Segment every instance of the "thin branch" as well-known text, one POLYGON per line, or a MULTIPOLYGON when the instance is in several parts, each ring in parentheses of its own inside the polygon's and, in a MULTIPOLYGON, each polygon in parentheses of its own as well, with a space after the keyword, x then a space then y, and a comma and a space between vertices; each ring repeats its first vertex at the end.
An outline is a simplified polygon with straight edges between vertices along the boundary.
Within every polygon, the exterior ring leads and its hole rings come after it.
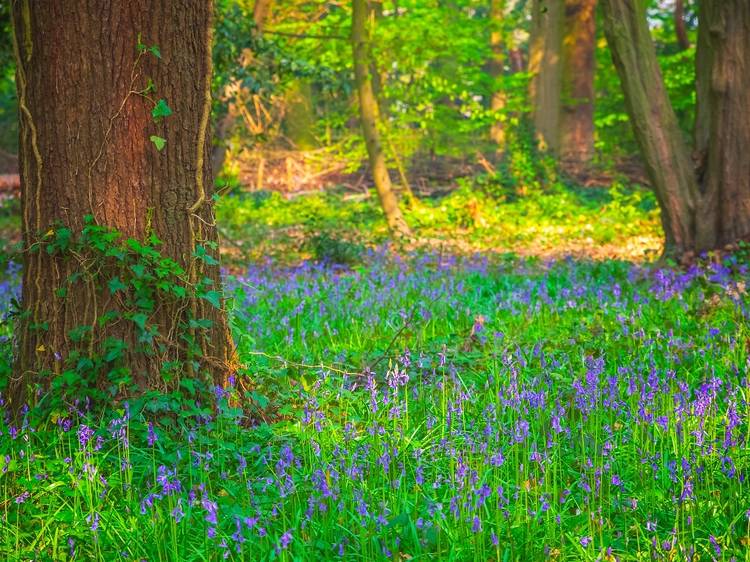
POLYGON ((343 40, 348 41, 350 37, 338 35, 332 35, 310 34, 302 33, 302 34, 278 31, 270 30, 264 30, 264 34, 276 35, 280 36, 303 39, 328 39, 343 40))

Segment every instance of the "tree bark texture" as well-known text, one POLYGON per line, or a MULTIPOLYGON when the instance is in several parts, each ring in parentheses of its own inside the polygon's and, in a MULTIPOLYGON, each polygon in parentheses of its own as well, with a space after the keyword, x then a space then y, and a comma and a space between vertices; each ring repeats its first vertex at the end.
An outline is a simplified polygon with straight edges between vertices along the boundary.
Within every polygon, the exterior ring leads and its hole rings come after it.
POLYGON ((10 394, 23 401, 30 387, 46 388, 73 352, 82 352, 70 339, 70 331, 81 326, 95 327, 86 345, 114 336, 128 344, 125 362, 140 389, 160 387, 162 361, 186 359, 174 326, 190 317, 209 319, 214 327, 201 339, 202 371, 211 374, 210 383, 220 383, 232 360, 232 348, 224 311, 201 299, 155 307, 147 321, 165 337, 164 345, 153 355, 140 352, 134 326, 125 321, 103 324, 99 320, 122 304, 108 290, 96 287, 72 256, 31 250, 62 224, 76 235, 84 227, 84 215, 91 215, 96 224, 119 230, 124 238, 143 240, 152 233, 162 240, 161 252, 182 266, 192 279, 209 278, 218 291, 220 282, 218 265, 199 264, 191 257, 198 244, 214 247, 217 237, 212 206, 212 179, 210 161, 211 2, 181 0, 77 1, 36 2, 29 0, 13 0, 13 15, 20 122, 20 158, 24 247, 23 306, 28 315, 17 331, 20 339, 10 394), (145 90, 150 78, 157 90, 146 95, 165 99, 174 114, 156 122, 151 114, 155 102, 136 92, 145 90), (137 49, 140 42, 157 46, 161 57, 137 49), (149 138, 153 135, 166 138, 166 146, 159 152, 149 138), (84 273, 78 283, 69 282, 73 273, 84 273), (56 291, 68 287, 67 295, 58 297, 56 291))
POLYGON ((698 108, 696 126, 696 145, 692 160, 666 93, 649 32, 643 0, 603 0, 605 31, 624 91, 631 122, 661 208, 667 251, 682 256, 722 247, 750 237, 750 161, 747 157, 747 148, 750 144, 750 122, 746 116, 750 101, 750 5, 743 0, 704 0, 700 6, 698 50, 696 57, 698 108))
POLYGON ((699 5, 699 37, 696 56, 697 112, 695 156, 700 193, 700 202, 696 224, 697 249, 701 250, 719 247, 750 238, 750 3, 744 0, 702 0, 699 5))
POLYGON ((562 50, 562 80, 560 126, 560 156, 563 166, 575 169, 589 162, 594 154, 594 98, 595 46, 596 35, 595 18, 596 0, 564 0, 564 32, 562 50))
POLYGON ((397 198, 392 188, 382 144, 380 132, 378 128, 379 108, 374 92, 370 72, 370 35, 368 18, 369 12, 366 0, 352 0, 352 32, 351 36, 356 84, 359 102, 361 127, 365 141, 374 182, 387 222, 392 233, 396 235, 410 236, 410 230, 400 210, 397 198))

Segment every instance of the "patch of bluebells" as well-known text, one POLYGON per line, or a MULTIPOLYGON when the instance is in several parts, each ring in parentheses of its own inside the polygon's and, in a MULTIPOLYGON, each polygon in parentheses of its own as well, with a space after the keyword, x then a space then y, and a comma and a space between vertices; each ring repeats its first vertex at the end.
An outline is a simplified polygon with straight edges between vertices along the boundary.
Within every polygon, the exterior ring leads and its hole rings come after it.
MULTIPOLYGON (((747 268, 740 263, 708 264, 682 272, 616 264, 578 264, 573 262, 493 264, 481 257, 463 259, 429 256, 401 259, 382 253, 373 255, 369 268, 348 272, 306 263, 292 270, 258 265, 228 282, 235 293, 234 323, 259 349, 307 364, 346 365, 358 339, 388 354, 355 376, 323 367, 310 369, 279 398, 288 407, 285 419, 269 426, 217 412, 180 429, 126 408, 102 420, 88 414, 88 405, 75 403, 52 425, 0 424, 0 460, 5 524, 18 525, 17 539, 0 543, 0 552, 11 558, 35 557, 52 539, 36 540, 45 520, 57 520, 59 540, 80 558, 182 559, 197 551, 215 559, 404 559, 465 560, 562 558, 588 560, 742 559, 750 539, 748 424, 747 268), (406 323, 410 335, 387 347, 393 333, 406 323)), ((257 378, 279 376, 278 364, 246 356, 257 378)), ((218 392, 224 404, 240 399, 232 386, 218 392)))

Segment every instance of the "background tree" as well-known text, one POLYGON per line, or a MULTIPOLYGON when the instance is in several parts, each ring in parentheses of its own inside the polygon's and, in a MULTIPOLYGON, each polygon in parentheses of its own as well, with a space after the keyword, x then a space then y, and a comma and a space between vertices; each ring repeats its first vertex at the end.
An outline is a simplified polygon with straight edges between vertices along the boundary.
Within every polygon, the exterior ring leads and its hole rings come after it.
POLYGON ((564 27, 562 51, 562 74, 560 114, 560 158, 564 167, 577 168, 589 162, 594 152, 594 83, 596 36, 595 17, 596 0, 564 0, 564 27))
POLYGON ((681 50, 686 50, 690 48, 691 44, 688 34, 685 19, 685 9, 684 0, 674 0, 674 18, 675 32, 678 45, 681 50))
POLYGON ((555 154, 559 153, 560 106, 562 82, 562 39, 564 16, 563 0, 534 0, 532 7, 532 25, 529 49, 530 97, 534 127, 540 147, 555 154))
POLYGON ((698 44, 696 58, 697 110, 695 151, 692 157, 666 93, 646 18, 646 2, 642 0, 603 0, 602 4, 607 38, 622 85, 631 121, 648 173, 661 208, 668 252, 680 255, 689 255, 735 243, 750 236, 750 163, 745 154, 750 141, 750 123, 747 118, 747 109, 750 105, 750 74, 745 66, 750 54, 750 4, 741 0, 705 0, 700 3, 698 44))
POLYGON ((577 167, 589 161, 593 153, 593 137, 594 131, 593 116, 595 45, 595 10, 596 0, 536 0, 533 5, 529 68, 531 76, 530 94, 533 108, 533 118, 536 134, 541 147, 559 157, 564 166, 577 167))
POLYGON ((352 27, 351 36, 353 51, 355 78, 360 110, 360 121, 367 149, 371 171, 375 185, 389 228, 394 234, 410 236, 410 230, 400 210, 396 196, 392 188, 379 129, 379 106, 373 90, 372 78, 370 73, 371 65, 370 33, 368 19, 369 14, 366 0, 352 0, 352 27))
POLYGON ((20 156, 23 228, 23 307, 15 372, 9 391, 17 404, 26 398, 28 388, 48 389, 53 379, 74 370, 75 376, 116 394, 175 387, 180 378, 169 380, 167 370, 191 373, 208 384, 221 384, 232 362, 232 347, 221 302, 210 158, 211 65, 211 3, 140 0, 125 3, 73 2, 40 3, 21 0, 12 2, 20 121, 20 156), (120 246, 108 229, 115 229, 134 242, 120 246), (155 294, 146 291, 152 282, 155 294))
MULTIPOLYGON (((494 83, 490 104, 490 109, 494 112, 502 111, 505 107, 507 102, 507 95, 500 83, 500 78, 502 77, 506 58, 505 52, 506 46, 503 40, 504 33, 505 0, 490 0, 490 44, 491 54, 488 66, 488 72, 494 83)), ((498 120, 491 125, 490 132, 490 137, 497 145, 498 150, 503 150, 505 143, 505 128, 502 122, 498 120)))

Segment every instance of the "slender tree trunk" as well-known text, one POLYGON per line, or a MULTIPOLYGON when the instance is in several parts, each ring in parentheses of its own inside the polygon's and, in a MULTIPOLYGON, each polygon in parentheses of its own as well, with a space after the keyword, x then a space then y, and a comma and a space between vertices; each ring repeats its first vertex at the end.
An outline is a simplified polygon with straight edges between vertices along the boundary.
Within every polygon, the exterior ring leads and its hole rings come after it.
POLYGON ((128 2, 72 1, 45 2, 13 1, 14 45, 17 58, 17 83, 20 114, 20 157, 24 246, 23 309, 14 375, 9 391, 16 405, 27 399, 30 390, 48 390, 52 377, 117 340, 124 345, 123 356, 92 374, 94 384, 107 389, 107 370, 120 366, 134 383, 116 391, 117 397, 145 389, 174 388, 178 380, 167 383, 161 376, 166 361, 185 361, 208 376, 207 384, 221 384, 234 357, 224 311, 199 297, 156 301, 144 318, 129 320, 124 302, 134 295, 114 295, 105 282, 118 274, 111 261, 85 262, 71 252, 47 252, 43 246, 64 224, 76 239, 84 227, 84 215, 91 215, 95 224, 116 229, 126 238, 143 240, 154 234, 161 240, 160 253, 181 265, 193 283, 210 283, 219 291, 219 265, 199 264, 192 256, 200 244, 216 259, 210 156, 211 2, 164 0, 132 0, 128 2), (154 102, 135 92, 146 89, 150 78, 156 86, 155 96, 165 99, 174 114, 156 123, 152 116, 154 102), (213 327, 193 342, 200 350, 187 350, 183 339, 194 336, 189 320, 206 319, 213 327), (159 332, 150 346, 139 339, 138 322, 159 332), (140 42, 157 46, 161 57, 137 49, 140 42), (160 152, 150 140, 151 136, 164 137, 167 143, 160 152), (73 338, 72 330, 88 327, 84 337, 73 338))
POLYGON ((680 255, 693 249, 695 244, 695 212, 698 194, 698 188, 688 150, 665 89, 648 25, 644 0, 602 0, 605 32, 625 96, 626 105, 635 134, 660 206, 668 253, 675 252, 680 255))
POLYGON ((750 237, 750 161, 747 157, 747 148, 750 144, 750 123, 747 118, 750 96, 750 5, 744 0, 703 0, 700 5, 698 50, 696 60, 698 110, 697 109, 695 164, 691 159, 666 93, 649 32, 643 0, 602 0, 606 34, 623 88, 632 124, 661 208, 667 248, 679 255, 688 255, 729 245, 750 237))
POLYGON ((254 6, 253 15, 253 19, 258 33, 262 33, 270 11, 273 0, 256 0, 254 6))
POLYGON ((594 94, 595 46, 596 33, 595 24, 595 14, 596 0, 565 0, 565 15, 563 45, 562 93, 560 124, 560 156, 563 166, 572 169, 577 169, 591 160, 594 150, 594 94))
POLYGON ((314 119, 313 96, 312 87, 310 81, 304 78, 296 78, 290 86, 285 95, 287 106, 286 114, 284 120, 284 128, 287 136, 296 149, 303 150, 309 150, 315 148, 316 140, 313 134, 314 119))
POLYGON ((391 185, 378 126, 379 112, 378 104, 374 94, 370 72, 370 34, 368 28, 368 9, 366 0, 353 0, 352 9, 352 43, 356 86, 359 100, 361 125, 368 153, 369 161, 376 189, 390 229, 395 235, 410 236, 410 230, 403 217, 391 185))
POLYGON ((529 71, 531 75, 530 90, 534 125, 540 148, 555 153, 559 153, 560 95, 562 80, 562 40, 564 7, 563 0, 534 0, 532 8, 532 25, 529 61, 529 71))
POLYGON ((684 0, 675 0, 674 17, 675 32, 679 48, 684 51, 690 48, 691 44, 688 35, 685 21, 684 6, 684 0))
MULTIPOLYGON (((227 102, 227 111, 218 121, 215 128, 211 159, 214 180, 221 171, 226 160, 227 146, 227 140, 233 128, 239 117, 239 112, 235 102, 228 101, 232 98, 232 92, 242 87, 238 82, 232 82, 226 86, 223 97, 227 102)), ((256 0, 253 12, 253 18, 255 26, 255 34, 262 34, 273 0, 256 0)), ((241 60, 239 64, 245 64, 241 60)), ((243 55, 243 59, 247 58, 243 55)))
MULTIPOLYGON (((489 74, 493 79, 493 91, 490 103, 490 109, 494 112, 500 112, 506 107, 507 96, 500 83, 504 68, 505 58, 503 32, 505 9, 505 0, 491 0, 490 13, 490 41, 491 57, 489 63, 489 74)), ((491 125, 490 136, 497 146, 497 151, 503 151, 506 140, 504 123, 498 119, 491 125)))

